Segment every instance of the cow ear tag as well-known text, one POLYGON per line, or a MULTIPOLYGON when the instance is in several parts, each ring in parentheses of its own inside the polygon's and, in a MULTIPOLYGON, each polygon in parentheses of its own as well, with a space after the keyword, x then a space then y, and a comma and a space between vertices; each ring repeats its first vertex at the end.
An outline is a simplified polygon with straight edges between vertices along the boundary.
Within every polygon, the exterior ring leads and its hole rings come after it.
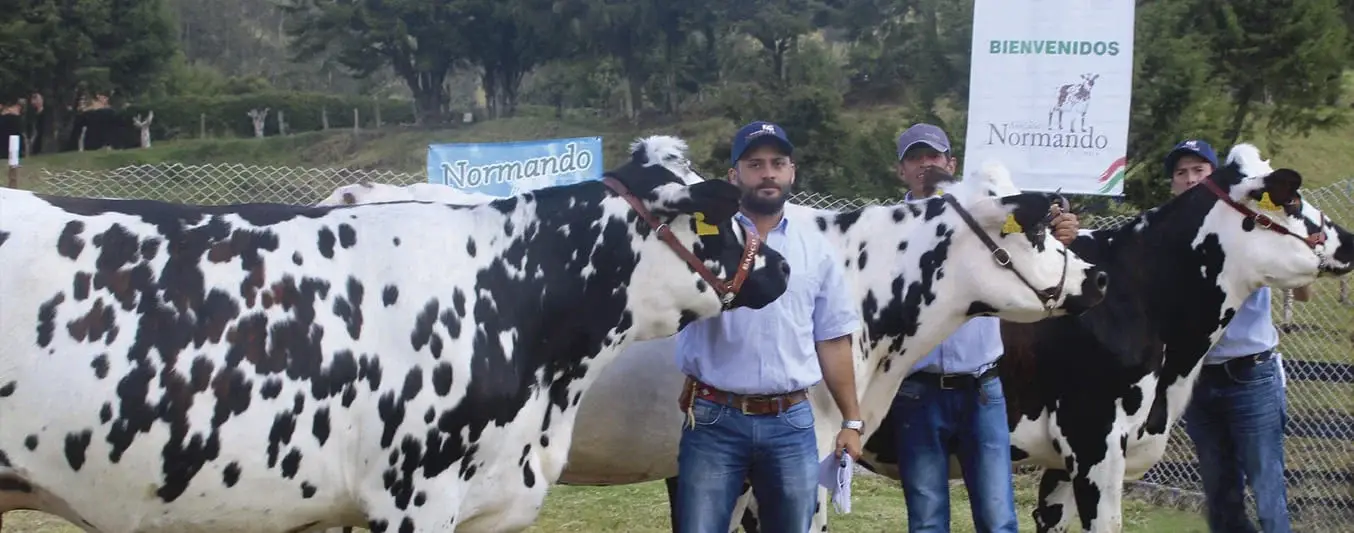
POLYGON ((1001 230, 1005 234, 1023 233, 1024 232, 1023 228, 1016 220, 1013 214, 1008 214, 1001 230))
POLYGON ((717 235, 719 232, 718 228, 714 225, 710 224, 705 221, 705 214, 702 212, 695 212, 694 216, 696 223, 696 231, 699 236, 717 235))
POLYGON ((1273 202, 1268 192, 1264 192, 1258 204, 1258 206, 1262 209, 1270 211, 1278 211, 1283 208, 1273 202))

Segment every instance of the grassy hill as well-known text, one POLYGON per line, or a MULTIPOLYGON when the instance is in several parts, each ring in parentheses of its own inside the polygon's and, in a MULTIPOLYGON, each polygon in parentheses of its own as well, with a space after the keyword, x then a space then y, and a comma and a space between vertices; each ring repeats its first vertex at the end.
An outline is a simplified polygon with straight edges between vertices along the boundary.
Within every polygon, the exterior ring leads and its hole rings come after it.
MULTIPOLYGON (((726 143, 737 125, 722 117, 691 118, 633 125, 625 121, 578 118, 555 119, 551 110, 526 105, 517 117, 439 129, 424 129, 396 126, 354 133, 350 130, 334 130, 260 139, 209 139, 154 142, 152 149, 109 150, 36 156, 23 162, 25 183, 35 179, 41 169, 107 169, 130 165, 170 162, 193 163, 237 163, 280 166, 377 169, 424 173, 427 144, 459 142, 483 142, 602 135, 606 167, 624 158, 629 144, 637 137, 654 133, 672 134, 687 139, 694 160, 704 161, 716 143, 726 143)), ((1311 188, 1354 176, 1354 119, 1341 127, 1304 136, 1269 139, 1262 137, 1243 139, 1255 143, 1276 164, 1301 169, 1311 188)), ((899 129, 907 125, 907 112, 899 105, 886 105, 845 111, 850 125, 880 120, 896 122, 899 129)), ((1354 105, 1354 71, 1346 76, 1348 89, 1344 105, 1354 105)))

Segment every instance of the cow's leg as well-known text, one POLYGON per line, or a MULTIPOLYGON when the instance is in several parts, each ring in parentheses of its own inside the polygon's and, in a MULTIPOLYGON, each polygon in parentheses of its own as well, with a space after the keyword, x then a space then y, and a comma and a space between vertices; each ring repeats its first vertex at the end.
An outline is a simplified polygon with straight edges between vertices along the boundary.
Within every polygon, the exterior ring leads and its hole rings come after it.
POLYGON ((1056 469, 1045 469, 1040 480, 1038 500, 1035 509, 1032 514, 1037 532, 1042 533, 1063 533, 1067 531, 1070 523, 1072 514, 1076 508, 1069 476, 1067 471, 1056 469))
POLYGON ((744 533, 758 533, 760 530, 755 497, 752 492, 750 480, 745 482, 744 490, 736 502, 729 529, 729 533, 736 533, 741 525, 744 533))
POLYGON ((1122 439, 1112 435, 1107 439, 1106 455, 1104 459, 1087 467, 1078 467, 1086 473, 1074 476, 1073 491, 1082 525, 1086 531, 1096 533, 1121 532, 1123 527, 1122 508, 1123 485, 1125 474, 1124 446, 1126 441, 1126 436, 1122 439))

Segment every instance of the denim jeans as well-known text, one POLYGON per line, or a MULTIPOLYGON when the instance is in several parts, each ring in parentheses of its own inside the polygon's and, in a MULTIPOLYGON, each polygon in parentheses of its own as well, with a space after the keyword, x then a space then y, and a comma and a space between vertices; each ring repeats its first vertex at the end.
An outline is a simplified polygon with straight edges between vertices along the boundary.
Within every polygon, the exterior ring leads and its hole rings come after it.
POLYGON ((1271 357, 1251 367, 1235 371, 1225 367, 1204 369, 1201 373, 1184 417, 1187 432, 1194 444, 1202 477, 1207 505, 1207 519, 1212 532, 1243 533, 1256 532, 1257 528, 1247 516, 1244 495, 1245 486, 1249 485, 1255 497, 1262 531, 1266 533, 1288 533, 1290 529, 1286 500, 1283 439, 1287 415, 1285 393, 1276 359, 1271 357))
POLYGON ((734 505, 743 488, 743 482, 750 476, 763 532, 808 532, 817 503, 819 459, 814 429, 814 416, 808 401, 803 401, 776 414, 746 415, 739 409, 696 398, 693 407, 694 427, 683 427, 679 448, 679 475, 676 505, 680 533, 727 533, 734 505))
POLYGON ((895 397, 892 410, 896 418, 895 427, 901 484, 904 491, 910 533, 948 532, 950 528, 949 474, 949 455, 958 455, 969 499, 976 532, 1017 532, 1009 433, 1004 396, 1000 379, 992 378, 975 387, 948 389, 906 378, 895 397))

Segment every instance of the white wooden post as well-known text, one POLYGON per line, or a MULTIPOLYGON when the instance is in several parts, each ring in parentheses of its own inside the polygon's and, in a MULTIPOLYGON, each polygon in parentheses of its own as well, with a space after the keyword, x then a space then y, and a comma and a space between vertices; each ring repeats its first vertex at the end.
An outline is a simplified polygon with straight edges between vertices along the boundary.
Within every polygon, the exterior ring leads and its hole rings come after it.
POLYGON ((140 142, 141 148, 151 148, 151 138, 149 128, 153 120, 154 114, 153 110, 148 112, 147 117, 143 120, 140 114, 136 115, 133 121, 134 125, 140 129, 140 142))
POLYGON ((264 108, 261 110, 257 109, 253 109, 247 112, 247 115, 251 118, 254 129, 255 138, 264 138, 264 126, 266 118, 271 108, 264 108))

